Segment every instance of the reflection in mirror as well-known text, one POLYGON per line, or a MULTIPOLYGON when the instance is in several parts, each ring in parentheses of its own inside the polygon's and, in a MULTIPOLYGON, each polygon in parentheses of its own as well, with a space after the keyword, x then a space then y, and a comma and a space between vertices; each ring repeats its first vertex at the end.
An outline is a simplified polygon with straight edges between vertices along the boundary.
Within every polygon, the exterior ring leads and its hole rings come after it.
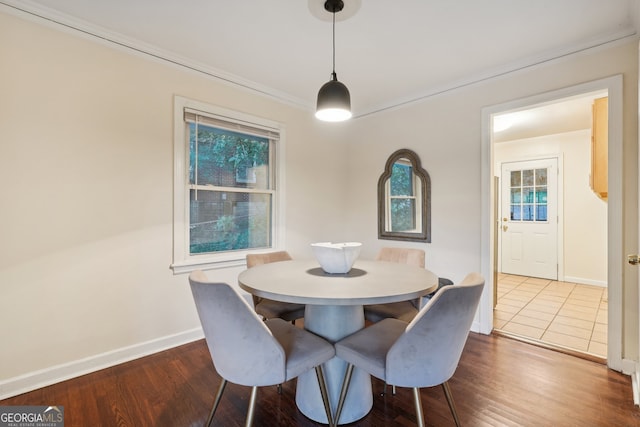
POLYGON ((430 179, 428 173, 421 167, 419 157, 413 151, 406 149, 401 149, 392 154, 387 161, 385 169, 378 182, 378 236, 382 239, 417 241, 430 242, 430 179))
POLYGON ((420 191, 421 183, 413 171, 413 168, 409 159, 404 158, 400 158, 393 163, 391 176, 386 183, 387 188, 385 190, 389 196, 388 204, 386 208, 386 217, 385 230, 399 232, 419 232, 422 224, 421 217, 420 191))

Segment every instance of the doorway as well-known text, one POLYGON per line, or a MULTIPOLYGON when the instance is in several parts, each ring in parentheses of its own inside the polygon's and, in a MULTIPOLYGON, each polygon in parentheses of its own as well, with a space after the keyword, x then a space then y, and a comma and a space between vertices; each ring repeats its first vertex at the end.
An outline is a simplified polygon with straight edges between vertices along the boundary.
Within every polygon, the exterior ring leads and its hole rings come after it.
POLYGON ((532 107, 519 112, 523 125, 531 129, 511 132, 517 139, 501 136, 499 131, 494 132, 496 170, 501 180, 501 191, 496 195, 500 200, 500 221, 498 245, 501 256, 499 263, 494 328, 500 332, 598 360, 606 360, 607 294, 607 237, 606 202, 590 187, 592 118, 594 100, 606 97, 607 93, 598 91, 532 107), (532 156, 540 157, 527 160, 517 159, 532 156), (559 228, 564 239, 558 239, 559 228), (564 209, 564 199, 569 205, 564 209), (558 272, 562 263, 563 273, 558 272))
MULTIPOLYGON (((605 315, 607 319, 606 334, 608 343, 606 359, 609 366, 614 369, 621 370, 622 360, 621 340, 622 336, 621 302, 622 288, 622 272, 620 267, 624 254, 619 250, 622 239, 622 187, 621 183, 622 149, 622 80, 620 76, 610 78, 483 109, 483 193, 486 198, 483 202, 483 249, 483 273, 488 280, 489 288, 483 296, 480 309, 480 332, 489 333, 493 330, 493 292, 499 295, 498 282, 504 275, 493 276, 493 265, 501 267, 502 260, 498 250, 494 251, 499 245, 501 221, 501 217, 494 216, 493 204, 500 196, 500 186, 494 184, 494 177, 501 174, 496 163, 493 135, 492 118, 506 112, 521 112, 529 110, 534 106, 541 106, 555 103, 559 100, 573 98, 604 90, 610 97, 609 161, 612 167, 609 173, 609 200, 606 206, 606 247, 615 248, 606 252, 606 278, 604 282, 609 286, 605 295, 610 309, 605 315)), ((558 282, 565 282, 565 258, 562 251, 558 251, 558 282)), ((517 280, 522 279, 522 284, 536 286, 537 277, 513 275, 517 280)), ((538 154, 533 144, 521 160, 530 160, 538 154)), ((559 249, 567 230, 558 230, 559 249)), ((562 175, 564 159, 560 155, 558 169, 562 175)), ((561 192, 564 185, 560 184, 559 188, 561 192)), ((564 218, 564 214, 560 212, 559 217, 564 218)), ((575 286, 584 284, 572 282, 575 286)))

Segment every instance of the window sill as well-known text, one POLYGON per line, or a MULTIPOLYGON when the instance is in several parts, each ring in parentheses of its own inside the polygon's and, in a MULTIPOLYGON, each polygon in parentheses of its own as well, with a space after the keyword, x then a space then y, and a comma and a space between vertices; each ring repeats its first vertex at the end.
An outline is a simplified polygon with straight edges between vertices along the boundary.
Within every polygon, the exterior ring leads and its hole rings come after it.
POLYGON ((232 258, 213 259, 191 260, 182 261, 171 264, 170 267, 173 271, 174 275, 189 273, 196 270, 208 270, 229 268, 236 267, 246 267, 246 260, 244 255, 240 257, 236 256, 232 258))

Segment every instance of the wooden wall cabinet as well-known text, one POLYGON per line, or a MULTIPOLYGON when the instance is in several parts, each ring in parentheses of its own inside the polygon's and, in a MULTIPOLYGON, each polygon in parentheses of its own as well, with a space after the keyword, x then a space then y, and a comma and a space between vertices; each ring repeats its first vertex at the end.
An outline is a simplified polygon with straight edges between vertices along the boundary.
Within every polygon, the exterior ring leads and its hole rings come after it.
POLYGON ((603 200, 607 200, 608 192, 608 98, 604 97, 593 100, 592 113, 591 160, 591 164, 590 185, 593 191, 603 200))

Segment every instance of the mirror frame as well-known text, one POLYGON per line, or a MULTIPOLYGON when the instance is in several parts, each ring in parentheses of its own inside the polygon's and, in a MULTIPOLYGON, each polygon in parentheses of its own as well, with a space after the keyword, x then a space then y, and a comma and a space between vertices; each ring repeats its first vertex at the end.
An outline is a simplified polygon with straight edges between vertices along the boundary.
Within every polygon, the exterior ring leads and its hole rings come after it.
POLYGON ((431 198, 430 177, 428 173, 422 168, 419 156, 411 150, 407 149, 399 149, 390 155, 386 163, 384 171, 378 181, 378 238, 389 240, 431 242, 431 198), (385 229, 386 221, 386 202, 387 198, 386 189, 386 183, 391 177, 393 165, 400 159, 406 159, 411 163, 414 173, 421 181, 422 225, 422 230, 415 232, 398 232, 388 231, 385 229))

